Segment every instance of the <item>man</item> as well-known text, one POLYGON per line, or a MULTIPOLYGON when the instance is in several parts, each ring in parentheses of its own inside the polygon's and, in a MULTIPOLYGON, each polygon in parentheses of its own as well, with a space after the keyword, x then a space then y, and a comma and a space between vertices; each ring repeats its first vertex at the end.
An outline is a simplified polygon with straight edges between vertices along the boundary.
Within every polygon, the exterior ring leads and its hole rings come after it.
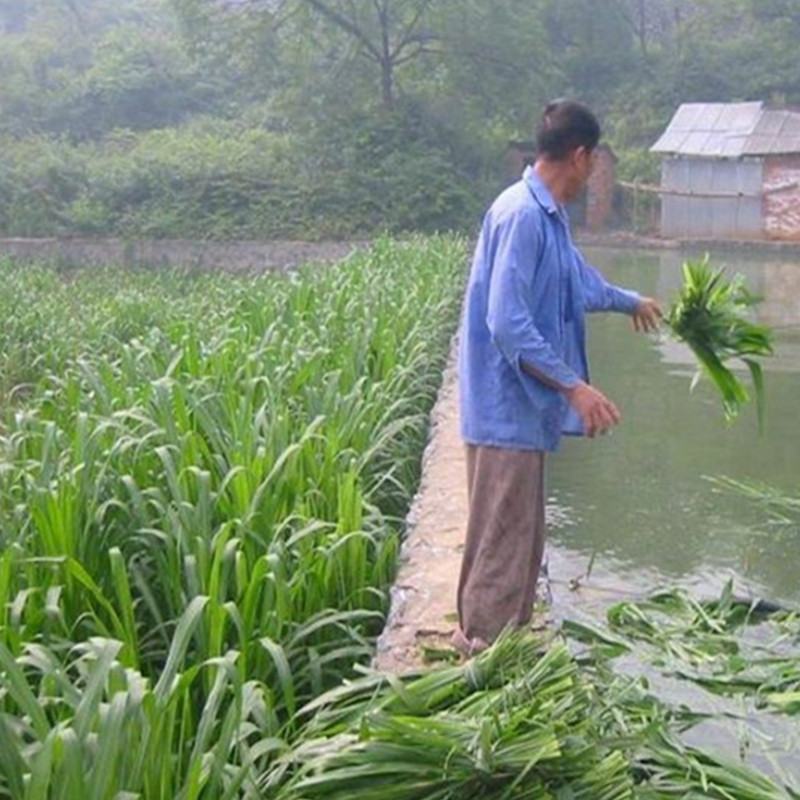
POLYGON ((459 626, 453 643, 468 655, 488 647, 506 626, 523 627, 530 622, 544 546, 544 452, 556 450, 562 434, 597 436, 621 421, 618 409, 603 393, 589 385, 585 341, 585 312, 614 311, 629 314, 637 331, 655 330, 662 312, 655 300, 609 284, 583 258, 573 245, 564 206, 581 192, 590 177, 601 128, 592 112, 579 103, 562 99, 546 106, 537 133, 537 159, 519 181, 500 194, 486 214, 475 253, 464 306, 459 362, 461 431, 467 447, 469 517, 458 591, 459 626))

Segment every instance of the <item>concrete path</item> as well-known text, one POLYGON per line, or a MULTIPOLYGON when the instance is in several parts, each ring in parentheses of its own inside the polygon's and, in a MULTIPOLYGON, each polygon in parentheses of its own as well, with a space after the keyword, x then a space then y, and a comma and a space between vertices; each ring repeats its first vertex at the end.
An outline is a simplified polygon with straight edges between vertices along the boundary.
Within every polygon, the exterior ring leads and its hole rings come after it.
POLYGON ((447 651, 456 620, 456 593, 467 512, 467 505, 464 449, 458 430, 457 386, 454 357, 451 353, 439 396, 431 414, 431 434, 423 459, 423 471, 421 485, 410 510, 408 531, 401 552, 401 565, 392 593, 391 610, 385 629, 378 642, 375 666, 380 670, 403 672, 423 666, 440 650, 447 651))

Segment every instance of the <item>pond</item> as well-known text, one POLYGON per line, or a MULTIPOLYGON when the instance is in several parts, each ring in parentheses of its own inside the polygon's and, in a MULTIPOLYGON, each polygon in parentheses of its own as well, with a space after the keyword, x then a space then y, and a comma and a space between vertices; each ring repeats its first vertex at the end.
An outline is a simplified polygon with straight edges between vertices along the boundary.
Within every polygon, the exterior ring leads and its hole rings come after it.
MULTIPOLYGON (((610 602, 638 598, 655 589, 681 585, 702 599, 717 596, 727 581, 733 580, 735 593, 800 607, 800 528, 776 524, 761 506, 737 493, 721 489, 711 479, 722 476, 750 484, 765 484, 800 497, 800 264, 800 256, 746 256, 712 251, 711 266, 727 266, 729 274, 742 273, 750 290, 764 298, 754 316, 776 330, 776 357, 765 361, 766 408, 764 432, 759 434, 754 403, 748 404, 733 423, 725 422, 716 390, 704 379, 690 392, 695 363, 688 348, 667 338, 633 334, 628 318, 617 315, 592 315, 588 331, 592 381, 622 409, 623 421, 610 435, 593 440, 568 439, 548 464, 548 567, 554 615, 601 621, 610 602)), ((682 284, 681 265, 686 253, 623 250, 585 249, 585 256, 613 282, 657 297, 666 308, 682 284)), ((665 688, 685 703, 698 703, 697 690, 685 684, 665 688)), ((779 761, 800 779, 789 744, 779 761)), ((792 739, 797 732, 786 727, 781 732, 792 739)), ((782 723, 767 723, 767 729, 781 729, 782 723)))
MULTIPOLYGON (((665 584, 691 585, 706 596, 716 594, 728 578, 733 578, 739 593, 800 604, 800 531, 771 523, 761 507, 735 493, 719 490, 708 478, 722 476, 749 483, 766 484, 800 496, 800 253, 793 264, 716 253, 711 255, 711 265, 725 266, 730 274, 743 273, 751 290, 765 299, 757 308, 757 320, 777 330, 776 356, 765 361, 766 407, 764 432, 759 434, 754 403, 748 404, 732 424, 725 421, 715 389, 704 379, 690 392, 695 366, 689 349, 667 338, 633 334, 628 318, 612 314, 591 315, 588 333, 592 381, 619 405, 624 420, 611 434, 593 441, 569 438, 549 463, 551 549, 566 548, 575 564, 594 558, 592 569, 596 587, 625 598, 665 584)), ((666 306, 682 284, 681 265, 684 255, 674 251, 652 253, 599 249, 586 251, 587 256, 611 281, 657 297, 666 306)), ((552 574, 552 579, 576 577, 552 574)))

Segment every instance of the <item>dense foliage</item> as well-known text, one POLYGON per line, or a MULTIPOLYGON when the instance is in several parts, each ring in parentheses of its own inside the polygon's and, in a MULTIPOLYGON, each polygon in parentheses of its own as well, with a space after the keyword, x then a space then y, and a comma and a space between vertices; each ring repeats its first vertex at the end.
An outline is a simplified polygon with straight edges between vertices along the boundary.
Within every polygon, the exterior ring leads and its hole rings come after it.
POLYGON ((418 480, 427 422, 456 320, 465 249, 457 240, 435 240, 399 246, 386 241, 334 268, 256 277, 86 269, 77 272, 4 260, 0 376, 4 406, 0 461, 0 797, 168 798, 254 796, 258 770, 271 759, 269 737, 290 728, 293 711, 371 656, 373 637, 381 630, 401 527, 418 480))
POLYGON ((29 236, 59 233, 205 237, 344 236, 381 231, 473 229, 484 202, 512 175, 506 157, 508 140, 529 139, 539 108, 552 96, 573 95, 598 109, 617 155, 622 179, 655 181, 658 165, 647 151, 680 102, 756 100, 800 103, 800 67, 795 56, 800 0, 651 0, 458 0, 379 0, 369 3, 320 0, 4 0, 0 4, 0 147, 0 234, 29 236))

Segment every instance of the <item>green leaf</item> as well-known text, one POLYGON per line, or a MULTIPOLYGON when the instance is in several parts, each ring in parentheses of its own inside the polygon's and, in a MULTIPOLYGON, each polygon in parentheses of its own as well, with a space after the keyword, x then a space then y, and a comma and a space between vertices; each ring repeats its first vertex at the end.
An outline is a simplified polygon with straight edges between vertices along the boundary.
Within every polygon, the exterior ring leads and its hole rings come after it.
POLYGON ((665 319, 674 336, 688 345, 696 358, 701 373, 706 375, 719 392, 726 419, 733 419, 750 399, 747 390, 727 364, 732 359, 739 358, 746 364, 750 372, 756 397, 759 431, 763 431, 764 405, 764 382, 760 364, 754 358, 772 355, 772 330, 751 322, 743 316, 743 312, 760 301, 744 287, 742 276, 736 276, 730 281, 724 280, 724 269, 711 270, 707 253, 702 259, 695 261, 688 260, 683 264, 684 285, 677 299, 670 308, 665 319))

